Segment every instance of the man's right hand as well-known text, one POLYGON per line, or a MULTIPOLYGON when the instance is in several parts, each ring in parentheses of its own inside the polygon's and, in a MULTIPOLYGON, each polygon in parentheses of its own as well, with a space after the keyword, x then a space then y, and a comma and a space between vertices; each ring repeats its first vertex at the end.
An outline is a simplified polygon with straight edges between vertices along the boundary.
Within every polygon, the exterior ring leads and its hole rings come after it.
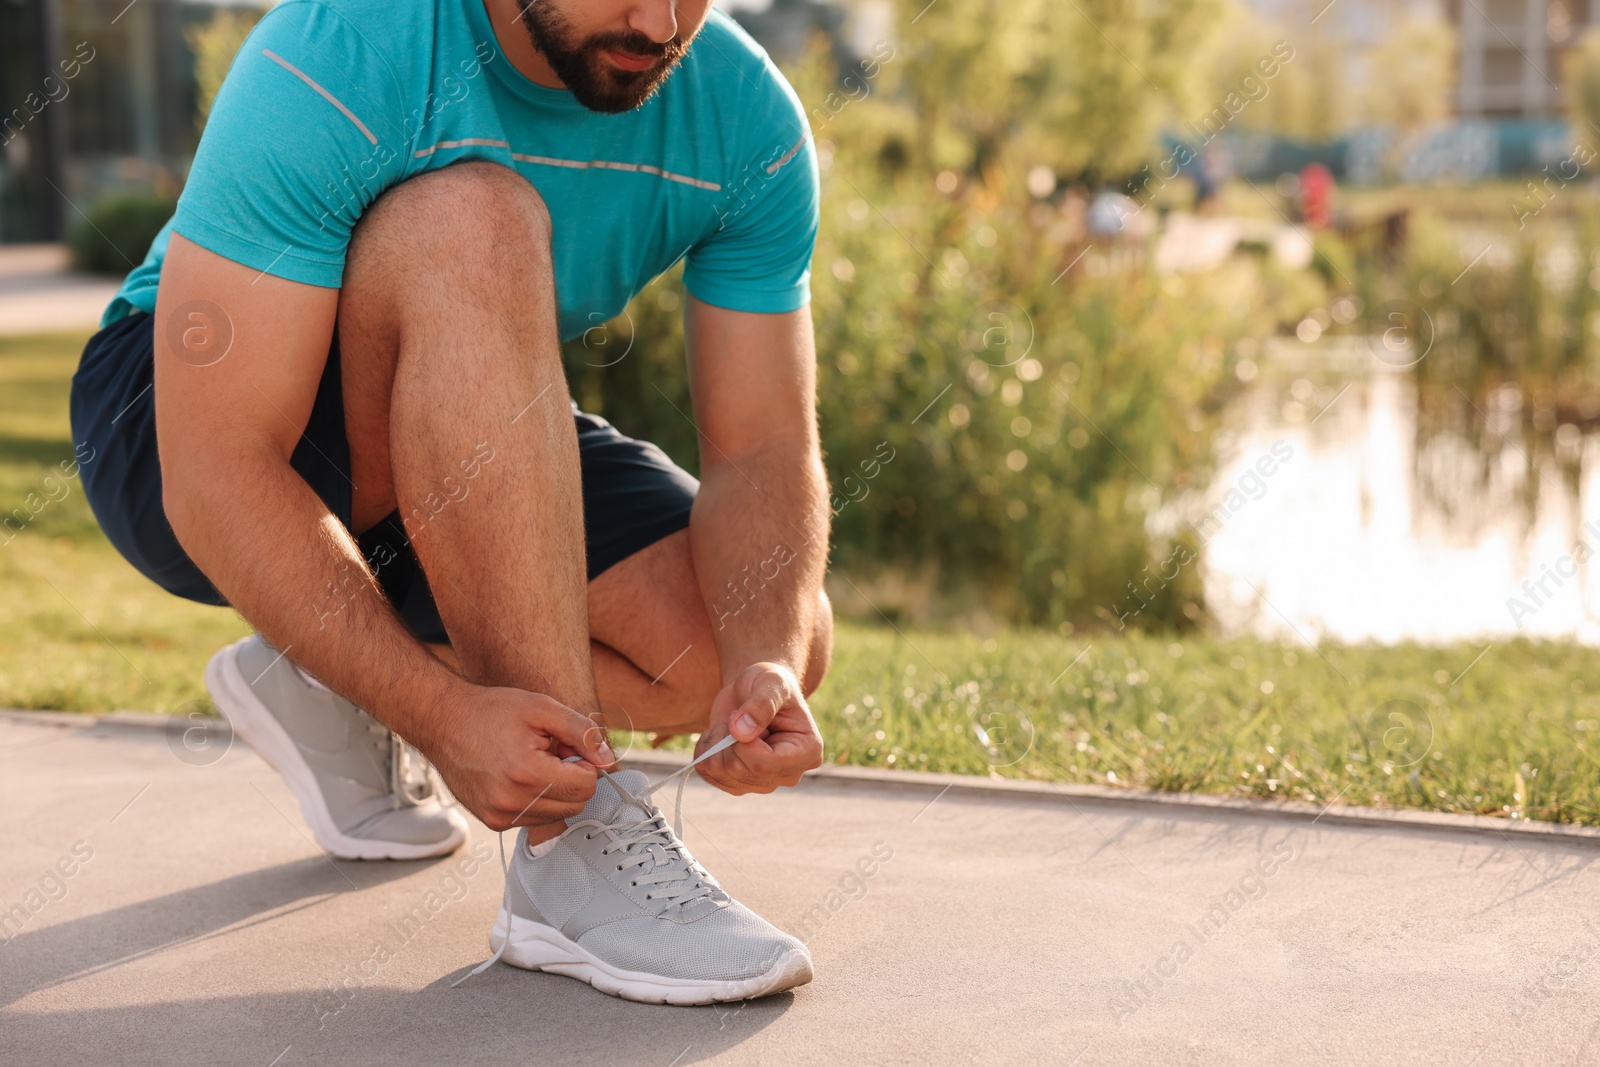
POLYGON ((585 716, 547 696, 512 688, 478 686, 464 681, 459 689, 406 731, 424 754, 428 756, 455 797, 491 830, 555 823, 580 813, 595 790, 598 768, 609 768, 617 762, 602 729, 585 716), (570 755, 582 757, 579 761, 563 762, 570 755))

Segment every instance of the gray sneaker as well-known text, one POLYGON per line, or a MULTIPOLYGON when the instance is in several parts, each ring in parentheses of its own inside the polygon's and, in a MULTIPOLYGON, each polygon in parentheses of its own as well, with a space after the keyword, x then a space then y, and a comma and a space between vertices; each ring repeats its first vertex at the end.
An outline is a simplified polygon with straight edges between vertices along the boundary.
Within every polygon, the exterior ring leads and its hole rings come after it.
POLYGON ((733 900, 693 857, 658 808, 647 799, 644 774, 631 770, 602 776, 584 812, 568 820, 568 828, 553 850, 536 859, 527 852, 525 830, 517 835, 515 856, 508 867, 506 898, 489 937, 496 956, 515 966, 578 978, 604 992, 634 1001, 683 1005, 739 1000, 779 992, 812 980, 812 961, 806 946, 733 900))
POLYGON ((443 802, 443 791, 435 772, 411 746, 351 702, 308 681, 297 668, 257 634, 220 650, 209 662, 205 677, 209 692, 238 735, 282 775, 297 800, 318 844, 342 859, 417 859, 450 853, 465 840, 469 826, 459 811, 443 802))

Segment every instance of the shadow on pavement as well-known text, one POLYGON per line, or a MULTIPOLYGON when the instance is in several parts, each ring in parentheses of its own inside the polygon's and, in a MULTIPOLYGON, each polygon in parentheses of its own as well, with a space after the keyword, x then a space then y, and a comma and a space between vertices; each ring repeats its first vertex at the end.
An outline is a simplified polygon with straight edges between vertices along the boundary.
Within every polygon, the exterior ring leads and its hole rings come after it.
POLYGON ((237 930, 318 905, 355 885, 365 888, 406 877, 437 861, 374 864, 348 863, 335 867, 328 858, 318 855, 254 871, 35 930, 25 929, 0 944, 0 1006, 8 1005, 29 994, 103 971, 182 944, 202 940, 225 930, 237 930))
POLYGON ((252 1067, 287 1067, 307 1063, 336 1063, 343 1067, 405 1063, 588 1063, 637 1067, 684 1067, 735 1048, 778 1020, 796 1000, 790 993, 755 1001, 692 1008, 637 1004, 610 997, 570 978, 496 967, 456 990, 448 986, 464 969, 412 994, 384 988, 363 988, 338 1015, 317 1026, 313 990, 147 1003, 87 1011, 7 1012, 5 1020, 6 1063, 104 1062, 242 1064, 252 1067))

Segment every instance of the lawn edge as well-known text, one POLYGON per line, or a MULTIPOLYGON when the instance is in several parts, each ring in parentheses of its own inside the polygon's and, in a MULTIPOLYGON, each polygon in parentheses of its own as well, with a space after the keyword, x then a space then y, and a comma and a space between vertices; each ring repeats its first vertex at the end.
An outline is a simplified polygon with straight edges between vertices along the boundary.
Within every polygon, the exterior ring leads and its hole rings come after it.
MULTIPOLYGON (((1332 804, 1323 806, 1297 801, 1272 801, 1191 793, 1178 793, 1074 783, 1060 783, 915 771, 898 771, 842 765, 827 765, 804 776, 801 782, 841 782, 888 790, 935 792, 928 805, 948 792, 1002 798, 1047 797, 1095 805, 1187 810, 1202 815, 1229 814, 1308 824, 1324 823, 1334 826, 1420 830, 1500 838, 1510 844, 1513 837, 1600 846, 1600 827, 1404 809, 1382 809, 1332 804)), ((188 719, 156 713, 121 710, 107 713, 40 711, 0 708, 0 719, 89 729, 99 725, 164 730, 188 719)), ((690 759, 689 753, 642 750, 624 752, 622 761, 625 765, 676 771, 690 759)))
MULTIPOLYGON (((911 789, 937 793, 931 801, 947 792, 1004 798, 1046 797, 1101 806, 1127 806, 1190 810, 1198 814, 1231 814, 1302 823, 1360 827, 1422 830, 1495 837, 1508 841, 1513 836, 1600 846, 1600 827, 1405 809, 1384 809, 1338 805, 1318 805, 1296 801, 1272 801, 1194 793, 1181 793, 1092 785, 914 771, 899 771, 843 765, 827 765, 806 775, 801 781, 835 781, 891 790, 911 789)), ((689 753, 641 751, 625 753, 621 761, 630 766, 675 770, 688 763, 689 753)))

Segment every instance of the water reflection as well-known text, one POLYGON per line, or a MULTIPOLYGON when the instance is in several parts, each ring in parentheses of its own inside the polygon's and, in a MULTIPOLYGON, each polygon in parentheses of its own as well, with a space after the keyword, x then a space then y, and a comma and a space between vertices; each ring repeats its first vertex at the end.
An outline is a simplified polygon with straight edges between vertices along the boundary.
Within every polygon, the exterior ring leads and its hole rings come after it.
POLYGON ((1426 405, 1420 416, 1413 374, 1376 360, 1366 339, 1325 338, 1315 345, 1276 341, 1262 349, 1261 374, 1235 413, 1207 508, 1238 493, 1219 522, 1215 513, 1205 529, 1206 597, 1224 632, 1378 642, 1498 639, 1513 636, 1563 637, 1600 645, 1600 525, 1595 438, 1564 422, 1532 435, 1516 387, 1503 387, 1484 399, 1426 405))

